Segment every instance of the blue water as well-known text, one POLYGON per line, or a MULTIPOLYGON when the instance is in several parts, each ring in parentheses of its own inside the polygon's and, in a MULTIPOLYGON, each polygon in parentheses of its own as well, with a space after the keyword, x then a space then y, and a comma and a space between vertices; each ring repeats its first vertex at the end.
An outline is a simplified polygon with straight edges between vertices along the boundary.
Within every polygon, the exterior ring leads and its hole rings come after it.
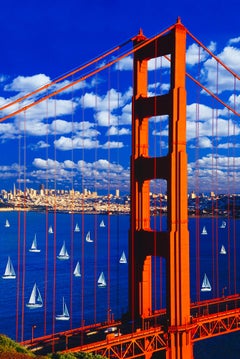
MULTIPOLYGON (((0 275, 3 275, 7 261, 7 256, 11 258, 18 277, 14 280, 5 280, 0 277, 0 331, 15 339, 23 340, 31 338, 32 326, 35 325, 34 334, 36 336, 61 331, 87 324, 107 320, 109 315, 117 319, 128 309, 128 265, 118 263, 123 249, 128 257, 128 243, 129 215, 108 216, 94 215, 66 214, 59 213, 55 214, 35 213, 0 212, 0 275), (30 309, 26 307, 35 281, 43 298, 46 293, 47 305, 37 309, 30 309), (56 314, 62 314, 62 297, 64 297, 71 315, 71 321, 58 321, 52 320, 56 314), (57 256, 61 248, 64 240, 71 259, 65 261, 58 260, 57 256), (97 279, 103 270, 108 284, 106 288, 97 288, 97 279), (28 252, 36 232, 40 253, 28 252), (74 277, 72 273, 78 260, 80 262, 82 277, 74 277), (86 233, 90 230, 93 243, 87 243, 85 239, 86 233), (48 225, 53 225, 54 234, 47 234, 48 225), (80 227, 80 233, 73 232, 76 222, 80 227), (106 227, 101 229, 98 224, 104 219, 106 227), (10 228, 4 228, 6 218, 10 223, 10 228), (18 320, 18 327, 16 332, 16 316, 18 320)), ((191 300, 196 301, 199 290, 196 285, 196 243, 199 239, 200 261, 200 283, 205 272, 212 283, 213 291, 208 293, 199 293, 202 300, 210 298, 215 294, 221 296, 222 288, 226 287, 225 294, 233 294, 233 286, 228 284, 228 255, 217 255, 223 243, 227 249, 230 244, 232 262, 234 257, 233 250, 235 246, 235 253, 240 253, 240 244, 238 238, 234 244, 233 235, 240 232, 240 222, 228 219, 227 229, 219 229, 221 222, 220 218, 214 221, 210 218, 200 218, 198 223, 200 229, 206 224, 209 235, 196 237, 196 221, 193 217, 189 221, 191 265, 191 300), (212 269, 212 262, 218 260, 218 275, 219 281, 217 294, 217 287, 213 282, 217 275, 212 269)), ((239 344, 240 334, 236 333, 197 343, 194 349, 196 358, 237 358, 240 351, 239 344)), ((234 278, 234 266, 231 262, 231 278, 234 278)), ((153 217, 152 226, 158 226, 157 220, 153 217)), ((240 273, 240 265, 237 258, 237 273, 240 273)), ((166 221, 163 217, 163 226, 166 226, 166 221)), ((154 284, 158 289, 158 281, 154 284)), ((239 284, 236 291, 240 292, 239 284)), ((163 280, 163 293, 165 284, 163 280)))

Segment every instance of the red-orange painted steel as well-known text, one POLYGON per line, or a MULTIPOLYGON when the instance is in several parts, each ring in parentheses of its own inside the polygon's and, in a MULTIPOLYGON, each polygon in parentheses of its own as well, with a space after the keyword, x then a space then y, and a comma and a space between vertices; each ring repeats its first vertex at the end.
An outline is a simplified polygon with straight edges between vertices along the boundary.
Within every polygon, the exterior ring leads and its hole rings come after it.
MULTIPOLYGON (((133 319, 146 317, 152 313, 152 275, 151 256, 156 255, 165 257, 167 265, 167 312, 169 325, 168 330, 168 344, 165 355, 169 359, 193 359, 192 341, 190 331, 190 290, 189 267, 189 240, 187 210, 187 165, 186 142, 186 95, 185 84, 186 28, 178 21, 173 29, 167 34, 153 42, 149 43, 134 54, 134 83, 132 125, 131 193, 132 202, 131 209, 131 225, 129 245, 130 271, 129 275, 130 281, 130 308, 133 319), (166 114, 169 116, 169 152, 164 160, 167 168, 158 168, 155 172, 153 166, 161 164, 161 160, 150 158, 148 152, 148 121, 152 114, 152 99, 148 98, 147 92, 148 80, 148 59, 171 54, 171 80, 169 94, 164 96, 165 105, 155 107, 155 116, 166 114), (167 180, 168 208, 168 227, 167 240, 163 240, 163 234, 154 235, 155 230, 150 229, 149 179, 162 178, 167 180), (154 240, 158 242, 154 247, 154 240), (152 177, 148 178, 150 172, 152 177)), ((134 40, 134 47, 146 40, 141 32, 134 40)), ((155 97, 153 101, 162 101, 155 97)))

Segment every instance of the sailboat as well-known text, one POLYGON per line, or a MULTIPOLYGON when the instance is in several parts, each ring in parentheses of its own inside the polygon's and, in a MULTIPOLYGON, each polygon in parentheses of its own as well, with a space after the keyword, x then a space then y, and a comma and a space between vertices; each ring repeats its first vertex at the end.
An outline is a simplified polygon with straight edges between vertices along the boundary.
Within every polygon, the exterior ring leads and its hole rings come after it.
POLYGON ((10 223, 9 223, 8 219, 6 219, 5 226, 6 227, 10 227, 10 223))
POLYGON ((98 279, 98 280, 97 284, 98 282, 98 287, 106 287, 107 284, 106 283, 105 277, 103 272, 102 271, 98 279))
POLYGON ((74 232, 80 232, 80 229, 78 224, 77 222, 74 230, 74 232))
POLYGON ((25 305, 31 309, 39 308, 43 306, 43 301, 39 290, 36 284, 37 283, 35 283, 32 290, 29 301, 29 302, 25 305))
POLYGON ((224 254, 223 255, 227 253, 225 248, 223 244, 221 247, 220 254, 224 254))
POLYGON ((126 256, 124 251, 123 251, 121 256, 119 260, 119 263, 124 264, 128 263, 127 262, 126 256))
POLYGON ((220 228, 226 228, 226 223, 227 225, 226 221, 222 221, 221 226, 220 224, 220 228))
POLYGON ((35 234, 31 247, 29 250, 31 252, 40 252, 41 250, 37 248, 37 243, 36 234, 35 234))
POLYGON ((207 235, 207 230, 205 225, 202 230, 202 234, 201 232, 202 235, 207 235))
POLYGON ((79 260, 76 265, 73 273, 75 277, 81 277, 80 267, 79 260))
POLYGON ((8 259, 4 274, 2 277, 4 279, 15 279, 16 277, 15 271, 11 260, 9 256, 8 259))
POLYGON ((212 288, 207 276, 205 272, 202 284, 201 291, 211 291, 212 288))
POLYGON ((93 240, 92 240, 90 235, 90 231, 89 230, 86 236, 86 242, 93 242, 93 240))
POLYGON ((50 226, 48 232, 49 234, 53 234, 53 230, 52 226, 50 226))
POLYGON ((65 241, 64 241, 61 249, 58 256, 57 257, 58 259, 63 260, 68 260, 70 257, 68 253, 66 248, 65 241))
POLYGON ((67 306, 65 302, 64 297, 63 298, 63 309, 62 314, 58 315, 56 315, 55 319, 58 320, 69 320, 70 318, 70 317, 67 306))
POLYGON ((103 227, 101 228, 105 227, 105 224, 103 219, 100 223, 100 227, 103 227))

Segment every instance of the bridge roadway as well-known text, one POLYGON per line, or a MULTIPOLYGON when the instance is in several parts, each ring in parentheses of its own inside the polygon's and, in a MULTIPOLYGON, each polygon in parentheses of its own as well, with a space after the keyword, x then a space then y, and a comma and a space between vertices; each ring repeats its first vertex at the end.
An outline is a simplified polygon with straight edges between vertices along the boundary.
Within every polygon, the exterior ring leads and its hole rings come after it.
POLYGON ((95 324, 37 338, 33 338, 22 343, 37 354, 46 354, 54 351, 71 352, 77 352, 81 351, 90 352, 108 357, 125 358, 129 359, 138 357, 158 351, 167 349, 168 332, 187 330, 191 331, 192 342, 240 330, 240 295, 238 294, 191 304, 191 324, 181 327, 167 327, 166 311, 162 310, 156 311, 153 315, 141 319, 141 322, 135 323, 131 322, 115 321, 95 324))

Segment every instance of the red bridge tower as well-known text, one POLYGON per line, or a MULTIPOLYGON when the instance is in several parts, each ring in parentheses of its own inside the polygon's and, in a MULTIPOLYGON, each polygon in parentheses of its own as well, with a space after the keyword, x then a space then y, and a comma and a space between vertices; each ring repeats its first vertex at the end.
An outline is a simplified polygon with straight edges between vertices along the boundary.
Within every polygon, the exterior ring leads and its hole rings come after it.
POLYGON ((167 303, 168 331, 168 345, 166 355, 167 359, 189 359, 193 357, 193 353, 190 332, 190 289, 189 266, 189 241, 187 207, 187 166, 186 143, 186 101, 185 78, 186 29, 178 20, 169 33, 150 42, 146 38, 141 32, 134 40, 134 46, 142 45, 134 54, 134 89, 132 105, 132 148, 131 171, 131 222, 129 248, 130 271, 129 275, 130 311, 134 319, 148 316, 152 311, 152 255, 165 258, 166 262, 167 303), (150 228, 150 201, 149 196, 151 179, 165 179, 167 183, 168 206, 167 223, 167 231, 157 231, 150 228), (148 97, 148 61, 153 58, 170 55, 171 61, 170 69, 171 73, 170 89, 167 95, 148 97), (158 157, 149 157, 148 122, 151 116, 169 115, 169 151, 166 156, 158 157))

